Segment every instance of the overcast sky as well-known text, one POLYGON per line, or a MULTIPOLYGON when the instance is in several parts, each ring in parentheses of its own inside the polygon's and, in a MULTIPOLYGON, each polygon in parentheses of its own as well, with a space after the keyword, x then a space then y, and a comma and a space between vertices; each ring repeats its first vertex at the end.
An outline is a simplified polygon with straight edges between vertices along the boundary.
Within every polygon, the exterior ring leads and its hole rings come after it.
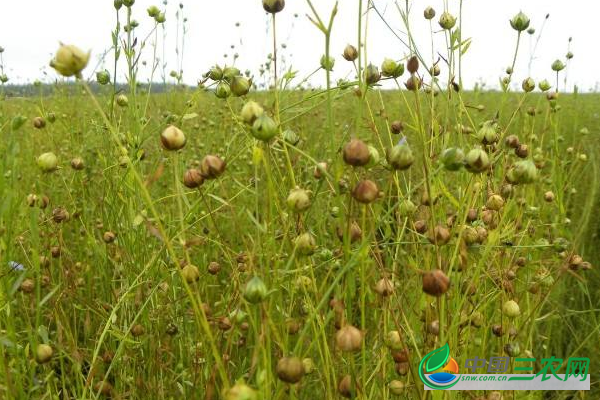
MULTIPOLYGON (((550 14, 532 64, 531 75, 537 82, 542 79, 555 80, 550 64, 557 58, 564 59, 567 52, 568 38, 572 36, 571 50, 574 55, 568 70, 568 87, 577 84, 581 90, 593 90, 599 80, 600 38, 596 27, 600 12, 600 0, 463 0, 463 38, 472 37, 473 42, 464 59, 463 79, 468 88, 480 80, 494 87, 512 60, 516 35, 507 21, 521 9, 531 18, 531 26, 538 30, 533 37, 526 34, 523 38, 514 77, 519 82, 528 75, 528 67, 531 51, 546 15, 550 14)), ((57 75, 46 66, 60 41, 91 50, 93 55, 85 75, 90 76, 102 54, 110 48, 115 16, 112 0, 2 0, 2 21, 0 25, 0 46, 4 47, 5 72, 13 82, 52 81, 57 75)), ((272 49, 268 18, 261 6, 261 0, 183 0, 183 13, 187 20, 183 59, 184 81, 193 85, 208 68, 216 63, 231 63, 233 53, 240 54, 235 64, 242 70, 250 69, 255 75, 272 49)), ((324 49, 324 36, 307 20, 308 6, 305 0, 287 0, 286 9, 278 15, 278 36, 285 47, 280 53, 286 64, 300 71, 299 77, 304 77, 317 68, 324 49)), ((351 66, 340 55, 346 43, 356 44, 357 0, 340 0, 339 11, 333 26, 332 51, 336 58, 334 78, 353 77, 351 66)), ((178 69, 176 49, 177 30, 176 15, 180 2, 171 0, 165 5, 160 1, 136 0, 133 10, 134 18, 141 24, 136 31, 140 41, 151 31, 153 23, 145 11, 148 6, 155 4, 167 11, 165 57, 168 64, 167 72, 178 69)), ((375 13, 370 12, 368 29, 368 59, 378 66, 385 57, 399 59, 407 55, 407 50, 375 13)), ((423 9, 430 4, 437 12, 433 27, 438 31, 437 20, 443 9, 443 0, 410 0, 414 35, 426 55, 430 53, 429 23, 421 17, 423 9)), ((405 30, 394 2, 390 0, 375 0, 376 5, 392 28, 402 37, 405 30)), ((324 19, 328 19, 334 0, 312 0, 324 19)), ((151 44, 155 40, 152 36, 142 57, 150 66, 152 58, 151 44)), ((444 54, 443 34, 436 33, 436 50, 444 54)), ((458 0, 448 0, 450 13, 458 14, 458 0)), ((314 86, 323 83, 323 73, 318 73, 310 81, 314 86)), ((159 30, 158 57, 163 57, 162 30, 159 30)), ((106 67, 112 71, 112 53, 105 60, 106 67)), ((124 81, 124 70, 120 71, 118 79, 124 81)), ((141 78, 148 79, 149 67, 141 78)), ((404 0, 398 1, 404 7, 404 0)))

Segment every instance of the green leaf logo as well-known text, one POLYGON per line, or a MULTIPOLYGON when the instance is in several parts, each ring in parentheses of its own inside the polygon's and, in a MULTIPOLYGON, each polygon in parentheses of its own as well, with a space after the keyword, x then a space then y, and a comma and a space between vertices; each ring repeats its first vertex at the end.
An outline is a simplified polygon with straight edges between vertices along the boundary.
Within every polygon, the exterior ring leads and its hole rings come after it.
POLYGON ((450 354, 450 350, 447 342, 444 346, 431 352, 425 357, 427 360, 425 367, 427 373, 434 371, 444 366, 448 359, 450 354))

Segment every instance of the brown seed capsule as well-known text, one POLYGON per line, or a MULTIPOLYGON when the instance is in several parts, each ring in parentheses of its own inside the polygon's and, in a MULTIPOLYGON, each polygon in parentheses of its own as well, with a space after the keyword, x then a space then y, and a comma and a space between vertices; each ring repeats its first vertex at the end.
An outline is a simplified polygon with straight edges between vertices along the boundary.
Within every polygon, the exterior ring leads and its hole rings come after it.
POLYGON ((60 207, 54 209, 52 213, 52 217, 54 222, 59 223, 70 220, 69 219, 69 214, 64 208, 60 207))
POLYGON ((315 167, 313 174, 314 178, 317 179, 321 179, 326 172, 328 166, 326 162, 319 162, 315 167))
POLYGON ((34 128, 38 129, 42 129, 46 126, 46 122, 44 118, 38 116, 33 119, 33 124, 34 128))
POLYGON ((335 338, 336 344, 342 351, 347 352, 354 352, 360 350, 362 346, 363 338, 363 334, 360 330, 355 327, 351 325, 346 325, 336 332, 335 338))
POLYGON ((178 150, 184 147, 186 143, 186 138, 183 132, 178 128, 173 125, 169 125, 160 135, 161 142, 163 146, 166 150, 178 150))
POLYGON ((439 320, 434 320, 428 325, 427 329, 429 333, 436 336, 439 335, 440 328, 439 324, 439 320))
POLYGON ((76 157, 72 159, 70 163, 73 170, 83 170, 85 166, 84 163, 83 159, 79 157, 76 157))
POLYGON ((50 248, 51 255, 53 258, 57 258, 60 257, 61 253, 61 248, 58 246, 54 246, 50 248))
POLYGON ((279 379, 287 383, 291 383, 291 384, 299 382, 305 374, 304 366, 301 359, 297 357, 282 357, 278 362, 276 366, 276 372, 279 379))
POLYGON ((414 225, 415 231, 420 234, 424 234, 427 231, 428 227, 427 222, 423 220, 419 220, 414 223, 414 225))
POLYGON ((214 179, 219 177, 224 172, 226 167, 226 163, 220 157, 213 155, 208 155, 203 158, 200 167, 200 172, 204 179, 214 179))
POLYGON ((223 331, 227 331, 231 329, 232 328, 232 324, 229 318, 227 317, 222 317, 218 319, 217 324, 219 329, 223 331))
POLYGON ((27 279, 24 279, 18 289, 24 293, 32 293, 35 287, 35 284, 33 280, 29 278, 25 278, 27 279))
POLYGON ((417 91, 420 89, 422 82, 420 78, 419 79, 416 75, 412 75, 406 80, 405 85, 406 89, 410 91, 417 91))
POLYGON ((399 120, 394 120, 396 121, 393 121, 390 127, 391 132, 394 134, 400 134, 404 129, 404 124, 403 122, 399 120))
POLYGON ((526 258, 521 256, 516 259, 515 264, 520 267, 521 267, 525 266, 527 261, 526 258))
POLYGON ((352 195, 355 199, 357 201, 364 204, 368 204, 376 200, 379 196, 379 191, 378 187, 374 181, 368 180, 362 180, 357 184, 352 193, 352 195))
POLYGON ((110 231, 108 231, 103 234, 103 241, 108 244, 109 244, 115 241, 116 237, 116 234, 110 231))
POLYGON ((48 196, 44 195, 42 195, 42 196, 38 198, 38 207, 41 209, 45 209, 49 204, 49 200, 48 196))
POLYGON ((395 350, 391 352, 393 359, 395 363, 399 363, 408 362, 409 358, 409 349, 407 348, 403 348, 405 349, 395 350))
POLYGON ((495 336, 500 337, 503 335, 503 330, 502 325, 498 324, 493 324, 491 330, 492 328, 492 332, 495 336))
POLYGON ((472 222, 478 219, 478 210, 474 208, 471 209, 469 209, 467 216, 467 222, 472 222))
POLYGON ((209 263, 208 268, 207 268, 209 273, 212 275, 214 275, 218 274, 221 269, 220 263, 213 261, 209 263))
POLYGON ((263 0, 263 7, 266 12, 274 14, 279 12, 283 10, 285 6, 285 0, 263 0))
POLYGON ((352 398, 356 392, 355 387, 356 381, 355 383, 350 375, 344 375, 338 383, 338 392, 342 397, 347 398, 352 398))
POLYGON ((368 164, 370 160, 370 152, 368 146, 364 142, 359 139, 353 139, 344 146, 343 151, 343 158, 346 163, 352 166, 364 166, 368 164))
POLYGON ((521 144, 516 148, 515 149, 515 154, 520 158, 527 158, 529 153, 528 146, 525 144, 521 144))
POLYGON ((450 231, 445 227, 441 225, 436 225, 432 234, 428 238, 431 243, 438 245, 444 245, 448 243, 451 237, 450 231))
POLYGON ((358 57, 358 53, 357 48, 349 44, 345 47, 343 54, 343 58, 348 61, 350 62, 355 61, 358 57))
POLYGON ((520 143, 519 138, 515 135, 508 135, 505 140, 505 144, 509 147, 515 149, 519 147, 520 143))
MULTIPOLYGON (((352 221, 349 232, 350 243, 354 243, 362 238, 362 230, 356 221, 352 221)), ((338 227, 336 232, 338 237, 340 241, 344 241, 344 235, 346 228, 342 226, 338 227)))
POLYGON ((402 376, 406 376, 408 374, 410 366, 408 362, 399 362, 401 363, 396 363, 395 368, 396 371, 398 375, 402 376))
POLYGON ((394 286, 391 280, 387 278, 384 277, 379 280, 376 284, 374 289, 376 293, 383 297, 387 297, 394 293, 394 286))
POLYGON ((569 267, 574 270, 578 269, 584 261, 582 257, 580 255, 574 254, 569 259, 569 267))
POLYGON ((142 336, 145 332, 145 328, 140 324, 135 324, 131 329, 130 333, 131 331, 132 336, 137 337, 142 336))
POLYGON ((544 193, 544 200, 547 202, 553 202, 555 198, 555 196, 553 192, 552 191, 548 191, 544 193))
POLYGON ((417 71, 419 67, 419 62, 417 57, 415 56, 411 56, 408 60, 406 66, 407 70, 412 74, 415 74, 417 71))
POLYGON ((424 292, 430 295, 438 297, 447 292, 449 288, 450 281, 446 274, 442 270, 436 269, 438 270, 429 271, 425 272, 422 277, 422 287, 424 292))
POLYGON ((297 334, 300 329, 301 325, 299 321, 295 319, 288 319, 286 322, 286 329, 289 335, 293 335, 297 334))
POLYGON ((188 169, 184 174, 183 182, 185 186, 191 189, 199 187, 204 181, 204 179, 199 169, 191 168, 193 169, 188 169))

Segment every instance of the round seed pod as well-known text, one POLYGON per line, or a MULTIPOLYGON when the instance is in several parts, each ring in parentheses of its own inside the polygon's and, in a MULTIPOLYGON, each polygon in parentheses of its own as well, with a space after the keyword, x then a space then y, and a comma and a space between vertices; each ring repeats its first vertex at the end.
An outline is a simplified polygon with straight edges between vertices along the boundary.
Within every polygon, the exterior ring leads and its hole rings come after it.
POLYGON ((114 242, 116 238, 116 234, 110 231, 108 231, 103 234, 103 241, 107 244, 113 243, 114 242))
POLYGON ((390 129, 393 134, 400 134, 404 129, 404 124, 403 122, 399 120, 396 120, 392 122, 390 126, 390 129))
POLYGON ((502 309, 503 313, 509 318, 514 318, 518 317, 521 313, 520 312, 520 308, 518 304, 518 303, 513 300, 509 300, 504 303, 502 309))
POLYGON ((362 348, 363 340, 363 334, 360 330, 355 327, 351 325, 346 325, 336 332, 335 338, 336 344, 338 348, 345 352, 353 352, 358 351, 362 348))
POLYGON ((38 364, 44 364, 48 362, 52 359, 53 353, 53 349, 50 345, 46 344, 39 344, 36 349, 36 353, 35 357, 38 364))
POLYGON ((278 132, 278 125, 272 118, 265 114, 262 114, 256 118, 252 126, 251 132, 254 137, 259 140, 266 142, 270 141, 278 132))
POLYGON ((55 154, 51 152, 47 152, 40 155, 37 160, 37 164, 42 171, 46 173, 55 171, 58 167, 58 159, 55 154))
POLYGON ((417 57, 413 55, 408 59, 406 68, 411 74, 415 74, 417 71, 419 67, 419 62, 417 57))
POLYGON ((450 281, 446 274, 442 270, 436 269, 437 270, 429 271, 425 272, 422 277, 422 287, 424 292, 428 294, 433 296, 438 297, 442 295, 448 291, 450 285, 450 281))
POLYGON ((184 174, 183 183, 186 187, 191 189, 199 187, 205 181, 199 169, 192 168, 187 170, 184 174))
POLYGON ((44 118, 38 116, 33 119, 33 124, 34 128, 38 129, 42 129, 46 126, 46 122, 44 118))
POLYGON ((432 234, 428 238, 431 243, 438 245, 444 245, 448 243, 451 238, 451 235, 449 229, 441 225, 436 225, 432 234))
POLYGON ((285 6, 285 0, 263 0, 263 7, 266 12, 274 14, 279 12, 283 10, 285 6))
POLYGON ((353 398, 356 393, 356 383, 349 374, 342 377, 338 383, 338 392, 342 397, 347 398, 353 398))
POLYGON ((430 20, 434 18, 436 14, 435 10, 430 6, 429 6, 425 8, 424 13, 424 18, 428 20, 430 20))
POLYGON ((468 152, 465 159, 466 165, 467 170, 473 173, 479 173, 484 171, 488 169, 490 165, 488 154, 483 150, 479 148, 475 148, 468 152))
POLYGON ((35 284, 33 280, 29 278, 25 278, 27 279, 24 279, 18 289, 24 293, 32 293, 35 288, 35 284))
POLYGON ((352 195, 356 201, 365 204, 369 204, 376 200, 379 196, 379 191, 378 187, 375 182, 368 180, 361 180, 355 187, 352 193, 352 195))
POLYGON ((73 170, 83 170, 85 166, 84 163, 83 159, 80 157, 76 157, 72 159, 70 163, 73 170))
POLYGON ((141 336, 145 333, 145 329, 141 324, 137 324, 132 327, 130 333, 131 331, 132 336, 137 337, 141 336))
POLYGON ((232 387, 228 389, 223 392, 223 400, 259 400, 259 395, 256 390, 255 390, 240 380, 241 381, 236 382, 232 387))
POLYGON ((514 149, 518 148, 520 144, 519 138, 515 135, 510 135, 506 137, 505 142, 506 146, 507 146, 514 149))
POLYGON ((301 359, 297 357, 282 357, 278 362, 276 366, 276 372, 279 379, 287 383, 293 384, 299 382, 305 374, 304 366, 301 359))
POLYGON ((352 166, 364 166, 368 164, 370 160, 370 154, 369 147, 362 141, 358 139, 353 139, 344 146, 343 151, 343 158, 346 163, 352 166))
POLYGON ((355 61, 358 57, 358 50, 353 46, 349 44, 344 48, 343 54, 342 54, 344 59, 350 62, 351 62, 355 61))
POLYGON ((316 242, 314 237, 310 232, 305 232, 297 237, 294 242, 296 251, 301 255, 309 256, 315 253, 316 247, 316 242))
POLYGON ((186 142, 186 138, 183 132, 178 128, 173 125, 169 125, 168 127, 163 130, 160 137, 162 145, 166 150, 172 151, 181 149, 185 146, 186 142))
POLYGON ((500 195, 494 194, 487 198, 486 207, 490 210, 499 211, 504 205, 504 200, 500 195))
POLYGON ((393 169, 400 170, 406 170, 413 164, 414 160, 414 156, 411 149, 406 143, 396 145, 387 151, 386 158, 389 164, 393 169))
POLYGON ((414 225, 415 231, 420 234, 424 234, 427 231, 428 227, 427 222, 423 220, 419 220, 414 223, 414 225))
POLYGON ((207 268, 209 273, 212 275, 214 275, 218 274, 221 269, 220 263, 213 261, 209 263, 208 268, 207 268))
POLYGON ((392 282, 388 279, 386 278, 381 278, 376 284, 374 289, 376 293, 383 297, 387 297, 394 293, 394 286, 392 282))
POLYGON ((256 119, 264 114, 264 110, 257 102, 253 101, 249 101, 244 104, 240 114, 240 117, 245 124, 252 125, 256 120, 256 119))
POLYGON ((310 192, 298 187, 291 190, 286 200, 286 204, 290 210, 297 213, 301 213, 305 211, 310 207, 311 203, 310 196, 310 192))
POLYGON ((215 155, 208 155, 203 158, 200 167, 200 173, 204 179, 215 179, 222 175, 226 167, 226 163, 219 157, 215 155))
POLYGON ((267 287, 264 283, 258 276, 254 276, 246 285, 244 291, 243 296, 249 303, 253 304, 257 304, 263 301, 267 297, 268 291, 267 287))
POLYGON ((403 394, 405 387, 404 383, 402 381, 398 380, 393 380, 388 383, 388 387, 391 393, 395 395, 399 395, 403 394))
POLYGON ((199 273, 199 269, 195 266, 191 264, 186 264, 182 269, 181 274, 182 272, 182 277, 185 279, 188 284, 190 284, 199 280, 200 275, 199 273))

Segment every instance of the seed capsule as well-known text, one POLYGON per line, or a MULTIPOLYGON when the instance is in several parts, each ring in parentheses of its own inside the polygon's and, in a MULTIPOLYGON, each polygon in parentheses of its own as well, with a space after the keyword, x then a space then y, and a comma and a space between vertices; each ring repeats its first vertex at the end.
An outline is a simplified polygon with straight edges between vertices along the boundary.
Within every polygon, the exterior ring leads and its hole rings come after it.
POLYGON ((276 372, 279 379, 287 383, 291 383, 291 384, 299 382, 305 374, 304 366, 301 359, 297 357, 282 357, 278 362, 276 366, 276 372))
POLYGON ((482 172, 488 169, 490 165, 489 157, 485 151, 479 148, 477 148, 469 151, 467 154, 465 159, 466 163, 466 167, 470 172, 477 173, 482 172))
POLYGON ((509 300, 504 303, 502 309, 503 313, 509 318, 515 318, 519 316, 520 314, 520 308, 518 304, 518 303, 513 300, 509 300))
POLYGON ((200 173, 204 179, 216 179, 224 173, 226 166, 226 162, 219 157, 215 155, 208 155, 203 158, 200 167, 200 173))
POLYGON ((391 59, 386 58, 383 62, 381 66, 381 71, 383 76, 388 77, 397 78, 403 74, 404 70, 404 65, 395 61, 391 59))
POLYGON ((451 14, 448 12, 444 12, 440 17, 439 21, 438 22, 440 26, 441 27, 446 30, 450 30, 451 29, 455 26, 456 22, 456 17, 455 17, 451 14))
POLYGON ((160 139, 163 147, 167 150, 173 151, 182 149, 186 143, 186 138, 184 134, 180 129, 173 125, 169 125, 163 131, 160 136, 160 139))
POLYGON ((33 119, 33 124, 34 128, 38 129, 42 129, 46 126, 46 122, 44 118, 38 116, 33 119))
POLYGON ((65 45, 61 43, 59 48, 55 56, 50 62, 50 66, 56 70, 60 74, 66 77, 77 75, 80 75, 81 71, 87 66, 91 54, 89 51, 86 53, 75 46, 71 45, 65 45))
POLYGON ((360 330, 355 327, 351 325, 346 325, 336 332, 335 338, 336 344, 342 351, 347 352, 354 352, 358 351, 362 348, 363 340, 363 334, 360 330))
POLYGON ((381 75, 378 69, 375 65, 371 64, 369 64, 363 73, 365 81, 368 85, 373 85, 378 82, 381 78, 381 75))
POLYGON ((437 269, 437 270, 425 272, 422 277, 422 287, 424 292, 430 295, 438 297, 447 292, 449 288, 450 281, 446 274, 441 270, 437 269))
POLYGON ((394 293, 394 286, 392 282, 388 279, 386 278, 381 278, 376 284, 374 289, 376 293, 383 297, 387 297, 394 293))
POLYGON ((300 188, 296 188, 291 190, 287 198, 286 202, 289 209, 297 213, 301 213, 309 208, 311 204, 310 197, 310 192, 300 188))
POLYGON ((246 300, 252 304, 257 304, 265 300, 268 294, 268 290, 266 286, 262 280, 258 276, 254 276, 246 285, 243 295, 246 300))
POLYGON ((327 71, 332 71, 335 64, 335 60, 332 56, 327 57, 326 55, 323 55, 320 60, 320 64, 321 68, 327 71))
POLYGON ((419 67, 419 62, 417 57, 413 55, 413 56, 410 57, 407 62, 407 69, 411 74, 415 74, 417 71, 419 67))
POLYGON ((490 210, 498 211, 502 208, 504 204, 504 200, 500 195, 494 194, 493 195, 489 197, 486 203, 486 207, 490 210))
POLYGON ((278 130, 278 126, 276 122, 266 114, 262 114, 254 121, 251 132, 253 136, 257 139, 262 141, 267 142, 273 138, 277 134, 278 130))
POLYGON ((456 148, 452 147, 445 150, 442 154, 440 159, 442 164, 446 170, 452 171, 456 171, 464 166, 464 161, 465 157, 464 153, 460 148, 456 148))
POLYGON ((79 157, 75 157, 70 162, 72 169, 77 170, 83 170, 85 166, 84 163, 83 159, 79 157))
POLYGON ((378 187, 374 181, 368 180, 363 180, 358 183, 352 192, 352 196, 359 202, 364 204, 368 204, 376 200, 379 196, 379 191, 378 187))
POLYGON ((256 390, 255 390, 246 384, 242 381, 237 381, 232 387, 228 389, 223 392, 223 396, 224 400, 259 400, 259 395, 256 390))
POLYGON ((393 169, 402 170, 406 170, 414 163, 414 157, 411 148, 405 143, 395 145, 393 148, 387 150, 386 157, 389 164, 393 169))
POLYGON ((435 10, 430 6, 429 6, 425 8, 424 13, 424 18, 428 20, 430 20, 434 18, 436 14, 435 10))
POLYGON ((357 49, 353 46, 349 44, 345 47, 343 54, 343 58, 346 60, 351 62, 356 60, 358 57, 358 53, 357 49))
POLYGON ((264 114, 264 110, 259 104, 254 101, 247 101, 244 105, 241 111, 240 116, 243 122, 247 124, 251 125, 255 122, 257 118, 264 114))
POLYGON ((43 364, 49 362, 52 358, 53 354, 53 350, 51 346, 47 344, 39 344, 36 349, 36 362, 40 364, 43 364))
POLYGON ((191 168, 193 169, 188 169, 184 174, 183 182, 186 187, 191 189, 199 187, 203 183, 204 179, 199 169, 191 168))
POLYGON ((106 70, 99 71, 96 73, 96 77, 97 81, 100 85, 108 85, 106 84, 110 83, 110 75, 109 71, 105 69, 106 70))
POLYGON ((42 171, 46 173, 54 171, 58 168, 58 160, 55 154, 51 152, 47 152, 40 155, 37 160, 37 164, 42 171))
POLYGON ((297 237, 294 242, 296 250, 300 255, 309 256, 315 253, 316 247, 316 241, 313 235, 309 232, 305 232, 297 237))
POLYGON ((283 10, 285 6, 285 0, 263 0, 263 7, 266 12, 274 14, 279 12, 283 10))
POLYGON ((343 158, 346 163, 353 166, 364 166, 368 164, 370 159, 370 155, 369 148, 364 142, 358 139, 353 139, 344 146, 343 151, 343 158))
POLYGON ((404 126, 403 122, 399 120, 394 120, 396 121, 393 121, 390 127, 391 132, 394 134, 399 134, 404 130, 404 126))
POLYGON ((115 233, 111 232, 112 231, 108 231, 103 234, 103 241, 108 244, 112 243, 115 241, 116 237, 115 233))
POLYGON ((514 16, 510 21, 510 24, 512 28, 519 32, 526 30, 529 26, 530 22, 530 20, 524 13, 520 12, 514 16))
POLYGON ((526 78, 522 83, 522 89, 526 92, 530 92, 534 90, 535 88, 535 81, 531 78, 526 78))
POLYGON ((236 76, 231 79, 230 88, 233 95, 238 97, 243 96, 249 93, 252 84, 251 80, 245 77, 241 76, 236 76))
POLYGON ((186 281, 189 285, 190 284, 199 280, 200 275, 199 273, 199 269, 195 266, 191 264, 186 264, 183 268, 181 272, 182 276, 186 281))
POLYGON ((556 59, 551 65, 551 69, 556 72, 558 72, 564 69, 565 68, 565 64, 560 60, 556 59))
POLYGON ((338 383, 338 392, 342 397, 347 398, 353 398, 356 393, 356 386, 357 386, 356 382, 352 379, 351 375, 344 375, 338 383))

